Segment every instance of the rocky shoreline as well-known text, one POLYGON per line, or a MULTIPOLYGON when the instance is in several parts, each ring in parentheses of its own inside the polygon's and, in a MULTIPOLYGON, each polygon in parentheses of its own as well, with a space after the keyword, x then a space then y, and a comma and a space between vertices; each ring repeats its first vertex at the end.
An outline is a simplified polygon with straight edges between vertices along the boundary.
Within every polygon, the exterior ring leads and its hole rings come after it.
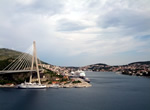
MULTIPOLYGON (((77 81, 80 81, 80 83, 73 83, 61 84, 57 87, 59 88, 84 88, 93 86, 89 83, 80 78, 76 78, 77 81)), ((51 87, 51 84, 50 84, 48 85, 47 86, 47 87, 51 87)))
POLYGON ((17 86, 15 85, 0 85, 0 88, 15 88, 17 86))
MULTIPOLYGON (((89 83, 80 78, 76 78, 76 80, 80 81, 80 83, 72 83, 62 84, 58 84, 57 88, 85 88, 93 86, 89 83)), ((7 84, 3 85, 0 85, 0 88, 16 88, 17 85, 11 84, 7 84)), ((52 85, 53 84, 46 84, 46 87, 49 88, 53 88, 52 85)), ((55 87, 54 86, 54 88, 55 88, 55 87)))

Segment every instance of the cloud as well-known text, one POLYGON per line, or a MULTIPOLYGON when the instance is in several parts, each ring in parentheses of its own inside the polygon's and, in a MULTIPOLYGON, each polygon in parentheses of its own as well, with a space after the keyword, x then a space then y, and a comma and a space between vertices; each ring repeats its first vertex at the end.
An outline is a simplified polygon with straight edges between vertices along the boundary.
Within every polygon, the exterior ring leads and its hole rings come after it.
POLYGON ((84 29, 88 27, 83 25, 85 24, 83 24, 79 21, 71 21, 66 19, 62 19, 57 22, 58 25, 57 30, 60 31, 79 31, 84 29))
POLYGON ((36 1, 34 0, 16 0, 16 2, 22 5, 30 5, 34 3, 36 1))
POLYGON ((150 17, 150 16, 140 12, 132 10, 120 9, 116 9, 114 10, 110 10, 112 11, 105 13, 107 14, 102 17, 100 15, 99 19, 100 18, 98 22, 99 26, 103 28, 114 27, 125 28, 129 28, 135 31, 144 31, 142 30, 146 31, 148 30, 149 32, 150 25, 150 21, 149 23, 150 17), (111 14, 112 13, 114 14, 111 14))
POLYGON ((42 3, 41 0, 20 0, 22 1, 18 0, 17 0, 16 5, 17 6, 16 9, 17 12, 22 13, 22 12, 25 13, 25 12, 27 13, 38 14, 47 15, 51 15, 59 13, 61 13, 61 12, 63 8, 63 2, 59 0, 54 0, 56 1, 50 0, 44 0, 42 3))
POLYGON ((147 41, 148 40, 150 40, 150 35, 146 35, 142 36, 137 36, 138 39, 146 41, 145 40, 147 41))
POLYGON ((130 62, 129 60, 133 59, 137 60, 142 59, 148 60, 148 56, 150 55, 149 49, 150 43, 149 34, 150 36, 150 19, 149 10, 150 12, 149 4, 150 4, 149 0, 83 0, 66 0, 42 0, 12 0, 14 1, 6 0, 0 0, 0 47, 10 48, 14 48, 18 50, 23 51, 32 44, 33 39, 37 42, 38 53, 41 59, 48 62, 52 64, 61 65, 84 65, 88 64, 97 63, 103 61, 103 63, 115 64, 117 63, 122 64, 126 62, 130 62), (131 55, 129 59, 125 56, 131 55), (115 59, 119 59, 115 63, 115 59), (138 54, 138 57, 133 56, 138 54), (145 56, 141 55, 142 52, 145 56), (126 58, 123 60, 120 58, 126 58))

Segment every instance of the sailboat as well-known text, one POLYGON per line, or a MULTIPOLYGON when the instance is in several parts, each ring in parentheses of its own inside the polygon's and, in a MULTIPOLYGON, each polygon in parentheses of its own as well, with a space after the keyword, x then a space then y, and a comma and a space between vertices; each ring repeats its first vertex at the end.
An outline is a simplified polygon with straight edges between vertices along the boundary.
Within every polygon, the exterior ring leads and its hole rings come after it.
POLYGON ((46 85, 42 85, 41 83, 39 71, 38 63, 37 58, 36 45, 35 40, 33 43, 33 49, 32 62, 31 68, 30 81, 29 82, 25 82, 18 85, 17 88, 28 89, 41 89, 46 88, 46 85), (32 73, 34 62, 35 62, 36 67, 36 71, 38 79, 38 83, 32 83, 32 73))

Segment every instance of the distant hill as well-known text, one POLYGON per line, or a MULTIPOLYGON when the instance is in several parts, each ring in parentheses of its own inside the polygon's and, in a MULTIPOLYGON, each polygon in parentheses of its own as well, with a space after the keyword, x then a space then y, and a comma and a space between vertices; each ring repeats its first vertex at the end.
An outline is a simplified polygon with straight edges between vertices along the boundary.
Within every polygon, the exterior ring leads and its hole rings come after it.
POLYGON ((11 58, 15 59, 17 57, 21 54, 23 53, 15 50, 13 50, 4 48, 0 48, 0 60, 2 61, 3 60, 7 60, 5 59, 11 58))
POLYGON ((96 63, 98 64, 93 64, 81 67, 80 68, 80 69, 85 70, 90 70, 95 71, 106 70, 110 69, 110 66, 106 64, 100 63, 96 63))
MULTIPOLYGON (((1 70, 7 66, 11 61, 15 59, 24 52, 20 52, 15 50, 4 48, 0 48, 0 70, 1 70)), ((48 63, 41 61, 43 64, 48 64, 48 63)))
POLYGON ((23 53, 15 50, 13 50, 4 48, 0 48, 0 70, 4 69, 10 62, 16 58, 21 54, 23 53))
POLYGON ((103 63, 102 63, 98 63, 96 64, 92 64, 88 66, 99 66, 97 65, 101 66, 103 65, 104 66, 108 65, 103 63))
POLYGON ((142 65, 147 64, 145 65, 150 65, 150 61, 143 61, 139 62, 134 62, 127 65, 139 64, 142 65))
POLYGON ((137 70, 135 69, 143 71, 148 71, 148 69, 150 66, 150 61, 138 61, 140 62, 136 62, 130 63, 126 65, 113 66, 101 63, 89 65, 81 67, 79 68, 86 71, 104 71, 102 72, 107 71, 115 71, 113 72, 118 71, 133 70, 137 70))

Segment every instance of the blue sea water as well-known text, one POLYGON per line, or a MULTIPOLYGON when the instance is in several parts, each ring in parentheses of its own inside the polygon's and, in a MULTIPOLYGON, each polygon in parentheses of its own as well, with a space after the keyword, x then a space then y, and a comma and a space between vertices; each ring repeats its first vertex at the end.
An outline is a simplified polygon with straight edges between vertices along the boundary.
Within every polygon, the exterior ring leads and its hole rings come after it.
POLYGON ((0 110, 150 110, 150 78, 131 76, 123 75, 119 75, 115 73, 111 72, 86 72, 86 75, 90 78, 92 86, 93 87, 87 88, 67 88, 51 89, 53 88, 45 89, 25 89, 5 88, 0 88, 0 110))

